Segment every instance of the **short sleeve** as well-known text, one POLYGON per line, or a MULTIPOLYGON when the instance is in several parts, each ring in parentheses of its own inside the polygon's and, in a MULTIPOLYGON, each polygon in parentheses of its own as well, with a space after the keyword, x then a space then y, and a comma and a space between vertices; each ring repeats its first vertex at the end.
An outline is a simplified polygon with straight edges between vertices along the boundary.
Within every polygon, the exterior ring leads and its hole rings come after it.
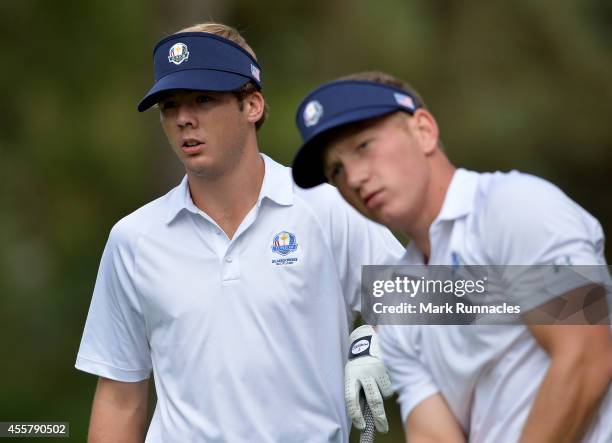
POLYGON ((93 294, 75 366, 77 369, 110 379, 128 382, 140 381, 149 377, 152 368, 144 317, 140 307, 134 283, 134 249, 132 245, 134 238, 126 229, 121 227, 120 222, 112 230, 103 253, 93 294))
POLYGON ((597 266, 606 265, 603 253, 604 235, 598 221, 563 193, 559 188, 544 180, 524 174, 512 173, 494 184, 488 196, 482 222, 485 229, 484 242, 490 263, 503 266, 504 279, 510 285, 506 295, 521 305, 524 312, 585 283, 584 279, 571 272, 558 272, 566 265, 586 265, 597 266))
POLYGON ((401 412, 402 421, 404 425, 413 409, 426 399, 439 392, 439 388, 435 383, 430 374, 422 363, 420 347, 420 327, 416 325, 380 325, 378 331, 382 358, 389 373, 393 389, 397 394, 401 412))

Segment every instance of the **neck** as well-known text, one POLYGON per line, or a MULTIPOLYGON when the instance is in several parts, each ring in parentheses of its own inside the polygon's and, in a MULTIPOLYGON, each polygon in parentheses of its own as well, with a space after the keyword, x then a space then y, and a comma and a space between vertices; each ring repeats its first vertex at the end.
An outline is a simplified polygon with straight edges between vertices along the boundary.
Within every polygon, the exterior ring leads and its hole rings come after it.
POLYGON ((424 255, 425 262, 427 263, 431 255, 431 246, 429 232, 431 226, 440 213, 449 187, 456 169, 441 151, 437 151, 432 159, 431 176, 425 193, 423 209, 419 214, 416 214, 417 219, 401 228, 401 231, 415 242, 416 246, 424 255))
POLYGON ((262 186, 265 168, 263 159, 256 148, 245 150, 244 157, 233 170, 229 171, 221 176, 213 178, 200 177, 188 173, 189 190, 194 204, 213 219, 225 233, 231 239, 242 221, 256 203, 262 186))

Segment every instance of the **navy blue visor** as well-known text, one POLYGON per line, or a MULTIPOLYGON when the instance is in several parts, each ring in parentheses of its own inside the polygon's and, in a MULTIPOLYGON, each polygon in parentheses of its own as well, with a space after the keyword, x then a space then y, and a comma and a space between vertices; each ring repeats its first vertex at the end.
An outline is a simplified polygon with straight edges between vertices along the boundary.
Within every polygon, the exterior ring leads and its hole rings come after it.
POLYGON ((261 90, 261 69, 256 60, 245 50, 230 40, 206 32, 185 32, 172 35, 161 40, 155 47, 153 53, 155 77, 155 84, 138 105, 138 111, 142 112, 158 102, 161 94, 167 91, 178 90, 231 91, 238 89, 251 80, 261 90))
POLYGON ((369 81, 346 80, 330 82, 319 87, 304 98, 297 110, 296 123, 303 139, 303 143, 294 158, 292 168, 293 178, 297 185, 303 188, 311 188, 327 181, 323 169, 321 136, 326 133, 341 126, 382 116, 397 111, 402 111, 412 114, 422 106, 416 97, 406 91, 391 86, 369 81))

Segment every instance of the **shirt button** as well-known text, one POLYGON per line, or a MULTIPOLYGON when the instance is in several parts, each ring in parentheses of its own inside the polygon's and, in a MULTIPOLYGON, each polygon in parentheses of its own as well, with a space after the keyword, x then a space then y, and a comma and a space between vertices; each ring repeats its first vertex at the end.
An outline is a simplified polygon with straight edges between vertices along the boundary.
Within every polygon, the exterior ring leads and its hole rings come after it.
POLYGON ((225 258, 226 262, 231 263, 232 261, 232 257, 230 256, 228 256, 225 258))

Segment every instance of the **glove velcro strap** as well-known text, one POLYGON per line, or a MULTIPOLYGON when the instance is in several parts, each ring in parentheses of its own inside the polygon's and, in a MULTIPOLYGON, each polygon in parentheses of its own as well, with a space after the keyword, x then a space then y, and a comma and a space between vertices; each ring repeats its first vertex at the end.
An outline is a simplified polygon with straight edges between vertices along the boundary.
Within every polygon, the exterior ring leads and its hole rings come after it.
POLYGON ((368 356, 372 356, 371 351, 370 353, 372 336, 370 335, 360 337, 354 341, 351 345, 349 349, 349 354, 348 359, 351 360, 359 357, 368 356))

